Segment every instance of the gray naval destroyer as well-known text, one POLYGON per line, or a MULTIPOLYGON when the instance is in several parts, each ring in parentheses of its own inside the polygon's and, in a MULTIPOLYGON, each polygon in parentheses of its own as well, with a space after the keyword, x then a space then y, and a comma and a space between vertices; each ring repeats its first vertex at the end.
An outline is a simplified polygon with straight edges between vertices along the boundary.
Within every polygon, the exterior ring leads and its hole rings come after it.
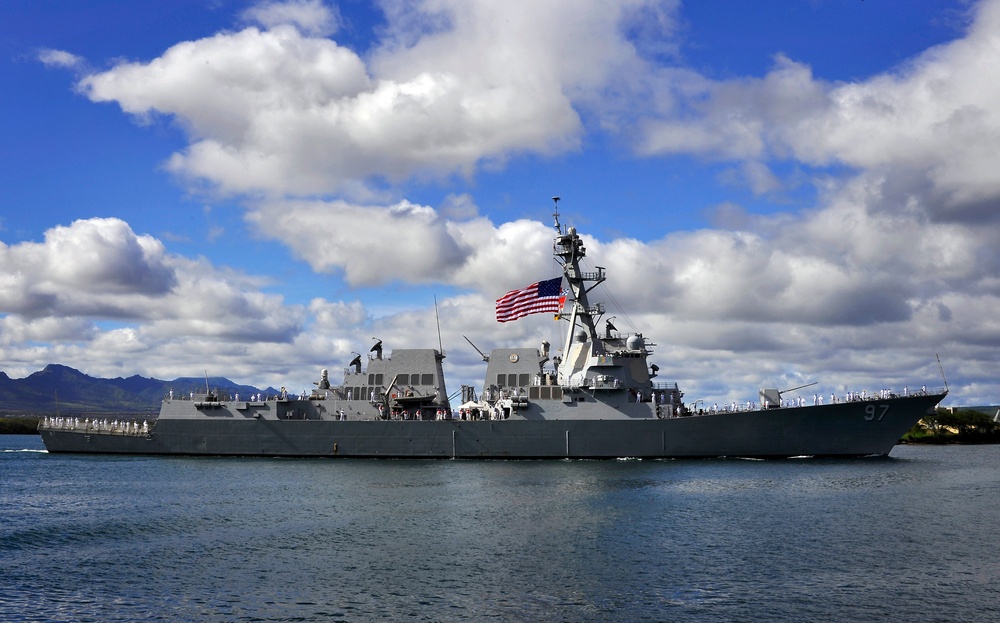
POLYGON ((360 354, 344 371, 342 384, 332 386, 325 369, 311 394, 240 397, 211 392, 164 398, 157 419, 141 422, 47 417, 38 428, 48 452, 240 456, 522 459, 603 459, 616 458, 747 457, 772 458, 804 456, 849 457, 888 454, 901 436, 943 399, 948 391, 856 393, 808 405, 783 399, 778 389, 761 389, 759 403, 697 409, 698 402, 688 404, 676 383, 656 381, 657 366, 648 362, 653 345, 640 333, 620 333, 608 319, 601 328, 604 304, 590 302, 589 293, 606 278, 603 267, 589 272, 580 267, 587 250, 575 228, 561 226, 556 209, 553 253, 562 268, 568 296, 559 316, 569 322, 562 352, 551 359, 547 343, 540 348, 499 348, 486 355, 486 378, 480 396, 472 387, 462 386, 462 404, 451 407, 442 370, 443 351, 432 349, 395 350, 384 358, 380 341, 370 350, 364 372, 360 354))

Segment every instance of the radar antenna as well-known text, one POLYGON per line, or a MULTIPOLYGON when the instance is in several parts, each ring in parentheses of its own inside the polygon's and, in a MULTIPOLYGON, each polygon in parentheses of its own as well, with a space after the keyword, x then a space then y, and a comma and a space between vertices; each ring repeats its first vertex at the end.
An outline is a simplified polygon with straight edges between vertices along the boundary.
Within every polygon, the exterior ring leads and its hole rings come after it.
POLYGON ((557 232, 560 234, 562 233, 561 227, 559 221, 558 203, 560 200, 560 196, 553 196, 552 199, 554 203, 554 210, 553 214, 554 222, 554 226, 557 232))

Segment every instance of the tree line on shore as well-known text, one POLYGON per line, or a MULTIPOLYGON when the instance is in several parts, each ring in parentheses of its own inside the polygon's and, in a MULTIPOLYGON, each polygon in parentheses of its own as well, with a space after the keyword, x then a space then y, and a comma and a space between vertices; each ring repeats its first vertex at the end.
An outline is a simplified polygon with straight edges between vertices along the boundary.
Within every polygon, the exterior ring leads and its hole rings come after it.
POLYGON ((1000 424, 990 414, 974 409, 957 409, 937 408, 934 413, 926 416, 901 438, 902 443, 922 443, 937 444, 960 443, 1000 443, 1000 424))

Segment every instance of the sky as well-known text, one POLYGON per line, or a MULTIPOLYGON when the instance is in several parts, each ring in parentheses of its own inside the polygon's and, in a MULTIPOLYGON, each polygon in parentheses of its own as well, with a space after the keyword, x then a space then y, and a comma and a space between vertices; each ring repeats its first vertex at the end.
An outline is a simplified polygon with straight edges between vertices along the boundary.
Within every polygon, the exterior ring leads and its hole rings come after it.
POLYGON ((444 348, 447 388, 482 387, 485 365, 476 349, 563 343, 565 324, 545 314, 497 324, 493 305, 504 292, 561 274, 551 255, 553 196, 559 196, 560 221, 586 237, 589 266, 604 266, 609 279, 594 291, 619 330, 646 335, 661 381, 677 381, 689 402, 755 401, 760 386, 829 393, 949 387, 951 405, 1000 404, 1000 0, 760 0, 756 2, 656 0, 424 0, 255 2, 247 0, 5 0, 0 6, 0 370, 17 379, 56 362, 98 377, 224 376, 241 383, 307 390, 326 367, 333 376, 380 338, 387 348, 444 348))

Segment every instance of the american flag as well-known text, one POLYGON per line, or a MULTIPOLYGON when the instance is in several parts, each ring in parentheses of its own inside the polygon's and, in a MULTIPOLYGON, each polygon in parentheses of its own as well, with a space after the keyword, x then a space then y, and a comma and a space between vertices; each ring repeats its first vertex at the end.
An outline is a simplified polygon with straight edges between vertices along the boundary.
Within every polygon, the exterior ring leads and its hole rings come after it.
POLYGON ((510 291, 496 301, 496 316, 498 322, 506 322, 517 319, 530 314, 541 313, 556 313, 560 311, 566 298, 561 286, 562 277, 534 283, 524 288, 510 291))

